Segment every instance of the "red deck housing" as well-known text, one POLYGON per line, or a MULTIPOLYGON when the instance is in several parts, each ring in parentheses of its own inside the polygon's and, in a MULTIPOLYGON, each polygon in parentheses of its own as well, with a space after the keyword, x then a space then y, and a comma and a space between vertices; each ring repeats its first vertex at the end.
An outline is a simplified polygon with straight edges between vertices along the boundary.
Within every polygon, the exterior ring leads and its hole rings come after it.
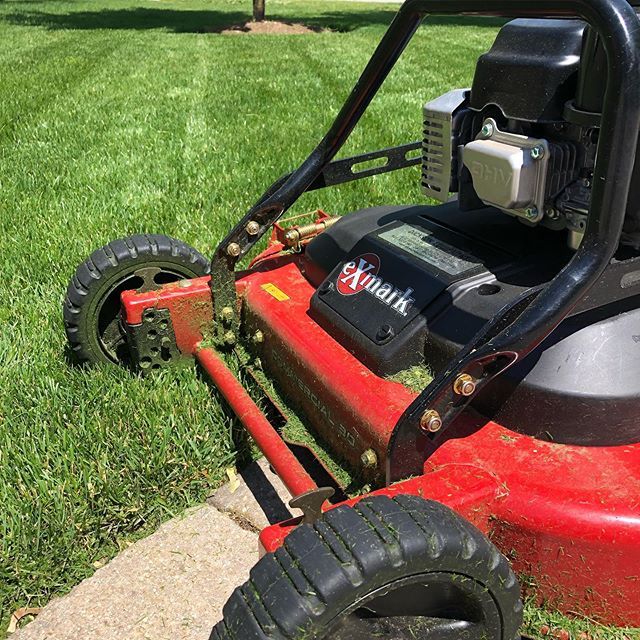
MULTIPOLYGON (((412 493, 444 503, 466 517, 488 535, 510 560, 527 588, 545 602, 561 611, 580 613, 608 624, 640 626, 640 443, 615 447, 582 447, 547 443, 512 431, 469 412, 460 418, 463 436, 447 441, 425 462, 424 475, 378 490, 384 494, 412 493)), ((403 386, 375 375, 309 317, 309 300, 314 290, 304 276, 304 255, 283 255, 272 248, 256 261, 253 269, 238 276, 237 287, 242 304, 243 330, 249 336, 260 330, 264 337, 260 356, 267 370, 320 434, 351 464, 360 465, 361 452, 372 448, 378 456, 378 471, 383 472, 389 438, 396 422, 415 395, 403 386)), ((212 330, 213 314, 207 277, 168 285, 155 292, 122 294, 124 320, 131 325, 140 324, 145 307, 169 308, 179 350, 196 357, 229 402, 293 494, 300 494, 314 484, 290 458, 290 451, 237 382, 212 349, 201 348, 201 341, 212 330)), ((295 522, 271 526, 261 533, 261 544, 268 552, 278 547, 295 522)))

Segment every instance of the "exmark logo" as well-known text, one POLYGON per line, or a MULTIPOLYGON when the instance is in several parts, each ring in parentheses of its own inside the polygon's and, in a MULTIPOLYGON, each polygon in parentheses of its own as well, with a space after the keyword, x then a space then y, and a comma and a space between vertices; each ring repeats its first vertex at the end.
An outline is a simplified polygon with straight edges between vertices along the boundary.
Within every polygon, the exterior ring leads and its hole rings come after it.
POLYGON ((369 293, 401 315, 405 317, 415 300, 411 295, 414 291, 411 287, 403 291, 378 276, 381 262, 379 257, 371 252, 357 257, 352 261, 345 263, 337 279, 337 291, 343 295, 353 295, 363 291, 369 293))

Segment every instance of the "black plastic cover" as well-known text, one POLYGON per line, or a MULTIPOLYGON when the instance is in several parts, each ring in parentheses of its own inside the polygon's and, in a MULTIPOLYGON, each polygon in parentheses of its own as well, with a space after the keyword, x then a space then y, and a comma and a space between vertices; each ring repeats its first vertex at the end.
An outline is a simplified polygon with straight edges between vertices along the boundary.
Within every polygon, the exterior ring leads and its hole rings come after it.
POLYGON ((477 64, 470 99, 470 107, 475 110, 481 110, 491 104, 497 105, 506 117, 531 122, 559 121, 563 119, 564 104, 575 96, 585 22, 577 20, 516 19, 502 27, 490 51, 480 57, 477 64))
POLYGON ((494 209, 485 208, 471 215, 460 212, 456 202, 437 207, 419 206, 374 208, 350 214, 312 241, 307 248, 307 257, 318 288, 311 301, 311 316, 377 374, 390 374, 425 361, 425 346, 429 352, 429 363, 434 369, 443 364, 510 299, 532 286, 547 281, 557 270, 567 251, 560 235, 541 228, 532 229, 494 209))

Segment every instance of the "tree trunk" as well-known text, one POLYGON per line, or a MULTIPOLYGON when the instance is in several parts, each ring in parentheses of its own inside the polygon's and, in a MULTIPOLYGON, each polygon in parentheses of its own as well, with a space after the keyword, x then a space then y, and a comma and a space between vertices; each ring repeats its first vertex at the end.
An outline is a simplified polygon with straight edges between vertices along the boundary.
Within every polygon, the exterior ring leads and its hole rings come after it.
POLYGON ((263 21, 265 18, 265 0, 253 0, 253 17, 254 21, 263 21))

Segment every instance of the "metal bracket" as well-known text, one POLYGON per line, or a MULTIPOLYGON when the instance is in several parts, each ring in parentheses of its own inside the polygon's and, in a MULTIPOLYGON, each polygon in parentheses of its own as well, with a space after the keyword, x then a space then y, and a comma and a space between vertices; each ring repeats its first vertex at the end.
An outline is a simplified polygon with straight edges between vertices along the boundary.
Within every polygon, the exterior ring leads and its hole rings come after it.
MULTIPOLYGON (((420 156, 412 157, 411 152, 421 149, 422 141, 410 143, 355 156, 328 163, 318 171, 312 181, 288 202, 284 200, 276 203, 273 202, 280 188, 294 180, 296 171, 281 177, 267 190, 256 204, 229 233, 216 249, 211 265, 211 286, 216 317, 221 318, 222 308, 237 310, 234 270, 238 260, 250 250, 297 199, 303 193, 402 169, 419 164, 421 160, 420 156), (358 169, 358 165, 377 160, 381 161, 375 166, 358 169)), ((228 323, 237 331, 239 324, 238 312, 228 323)), ((222 340, 223 330, 220 323, 216 323, 218 339, 222 340)))
POLYGON ((126 325, 127 340, 132 357, 132 361, 139 372, 146 375, 152 371, 168 366, 181 358, 181 353, 177 347, 175 335, 169 309, 147 308, 142 315, 143 322, 139 325, 126 325))
POLYGON ((534 302, 543 287, 537 287, 526 292, 504 308, 489 322, 476 335, 447 366, 406 409, 396 425, 389 442, 387 454, 387 484, 415 475, 422 475, 424 462, 446 439, 445 434, 457 417, 483 387, 517 361, 524 353, 508 349, 508 328, 517 321, 534 302))
POLYGON ((322 487, 307 492, 293 498, 289 503, 290 508, 301 509, 303 512, 302 524, 312 524, 316 522, 322 514, 322 507, 324 503, 334 495, 335 491, 334 487, 322 487))

